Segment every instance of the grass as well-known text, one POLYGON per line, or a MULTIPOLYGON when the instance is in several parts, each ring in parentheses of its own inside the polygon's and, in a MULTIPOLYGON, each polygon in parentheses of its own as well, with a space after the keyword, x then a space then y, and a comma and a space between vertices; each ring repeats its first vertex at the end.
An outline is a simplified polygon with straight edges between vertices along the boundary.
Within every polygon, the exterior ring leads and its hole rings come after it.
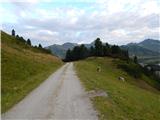
POLYGON ((117 60, 110 58, 88 58, 88 59, 81 61, 76 62, 75 65, 77 72, 78 75, 82 83, 85 87, 87 91, 94 90, 96 89, 105 91, 108 95, 108 97, 98 97, 92 98, 93 103, 95 107, 99 114, 99 119, 104 120, 155 120, 159 120, 160 118, 160 92, 156 89, 147 83, 147 81, 154 82, 154 80, 152 80, 143 74, 142 73, 142 77, 137 79, 130 75, 128 73, 117 67, 119 63, 122 63, 123 61, 116 59, 117 60), (118 80, 119 75, 120 76, 124 77, 126 81, 124 82, 118 80), (102 71, 98 73, 96 70, 99 65, 101 66, 102 71))
POLYGON ((6 111, 21 100, 31 91, 38 86, 42 82, 52 73, 57 69, 63 64, 61 60, 49 54, 42 53, 39 51, 33 48, 18 41, 13 37, 3 32, 1 34, 2 39, 1 42, 2 49, 1 50, 1 68, 2 66, 1 73, 1 107, 2 113, 6 111))

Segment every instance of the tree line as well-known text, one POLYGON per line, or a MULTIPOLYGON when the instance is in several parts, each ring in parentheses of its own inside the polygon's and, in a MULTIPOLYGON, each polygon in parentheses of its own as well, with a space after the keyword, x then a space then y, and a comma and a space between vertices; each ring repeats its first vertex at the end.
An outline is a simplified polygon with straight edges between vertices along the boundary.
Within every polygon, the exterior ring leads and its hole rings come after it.
POLYGON ((15 30, 13 28, 12 32, 12 36, 14 36, 18 42, 19 41, 21 43, 26 45, 37 49, 45 53, 47 53, 51 54, 51 51, 42 47, 42 46, 40 43, 37 47, 36 44, 34 47, 32 44, 30 39, 25 40, 23 37, 15 34, 15 30))
POLYGON ((65 60, 63 61, 74 61, 87 58, 88 57, 94 56, 101 57, 107 56, 116 57, 123 59, 129 59, 128 50, 124 50, 122 49, 117 45, 112 45, 112 46, 107 43, 103 44, 101 40, 99 39, 101 38, 97 38, 95 41, 94 46, 92 46, 89 48, 88 48, 83 44, 79 46, 75 46, 72 50, 70 49, 67 50, 65 60))

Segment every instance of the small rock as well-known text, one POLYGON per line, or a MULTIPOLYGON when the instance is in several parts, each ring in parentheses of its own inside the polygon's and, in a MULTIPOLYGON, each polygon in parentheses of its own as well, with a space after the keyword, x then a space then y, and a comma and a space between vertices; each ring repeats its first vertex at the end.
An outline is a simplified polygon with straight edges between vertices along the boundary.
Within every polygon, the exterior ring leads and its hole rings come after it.
POLYGON ((108 96, 107 93, 102 90, 93 90, 88 92, 88 96, 92 98, 94 97, 101 96, 105 97, 108 96))
POLYGON ((118 80, 123 81, 124 83, 125 79, 126 78, 124 78, 120 76, 119 78, 118 76, 118 80))

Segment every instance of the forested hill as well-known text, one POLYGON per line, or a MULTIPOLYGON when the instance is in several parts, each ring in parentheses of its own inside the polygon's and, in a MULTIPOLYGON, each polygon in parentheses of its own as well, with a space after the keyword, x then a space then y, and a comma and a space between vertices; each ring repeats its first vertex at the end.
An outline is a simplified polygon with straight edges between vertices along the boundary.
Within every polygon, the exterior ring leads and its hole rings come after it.
POLYGON ((128 51, 126 50, 121 49, 120 47, 116 45, 112 45, 112 46, 107 43, 104 44, 100 39, 101 38, 97 38, 94 43, 94 45, 88 48, 84 45, 83 44, 79 46, 75 46, 72 50, 70 49, 67 50, 66 54, 65 61, 73 61, 82 59, 93 56, 101 57, 108 56, 124 59, 129 59, 128 51))
MULTIPOLYGON (((135 55, 139 57, 148 57, 152 56, 157 57, 155 56, 160 56, 160 41, 158 40, 150 39, 146 39, 141 42, 137 43, 128 43, 130 44, 119 46, 123 49, 127 49, 129 53, 130 56, 134 56, 135 55)), ((58 45, 56 44, 46 47, 46 49, 50 49, 52 53, 64 59, 66 54, 66 52, 69 48, 71 50, 76 46, 78 46, 78 44, 74 43, 65 43, 61 45, 58 45)), ((94 48, 94 42, 96 41, 91 42, 93 43, 87 44, 83 44, 86 46, 84 47, 90 48, 92 45, 94 48)))

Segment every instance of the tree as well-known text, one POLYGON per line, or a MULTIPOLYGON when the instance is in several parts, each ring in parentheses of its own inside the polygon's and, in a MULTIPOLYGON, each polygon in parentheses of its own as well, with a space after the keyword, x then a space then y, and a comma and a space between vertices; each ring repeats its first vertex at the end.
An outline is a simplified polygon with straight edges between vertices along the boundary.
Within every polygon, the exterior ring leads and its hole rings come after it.
POLYGON ((77 60, 81 57, 79 55, 80 51, 79 46, 75 46, 72 51, 72 60, 77 60))
POLYGON ((65 60, 68 61, 73 61, 81 59, 83 59, 89 56, 89 54, 88 49, 84 46, 86 45, 81 44, 83 45, 77 46, 76 45, 73 49, 73 50, 68 49, 66 53, 66 55, 65 60))
POLYGON ((137 65, 138 61, 137 56, 134 56, 134 63, 136 63, 137 65))
POLYGON ((129 59, 129 55, 128 50, 124 50, 123 52, 126 59, 128 60, 129 59))
POLYGON ((20 38, 19 35, 16 35, 16 39, 18 40, 20 38))
POLYGON ((12 36, 15 36, 15 31, 16 30, 12 29, 12 36))
POLYGON ((95 50, 93 46, 91 46, 89 50, 89 56, 94 56, 95 54, 95 50))
POLYGON ((19 37, 19 35, 16 35, 16 40, 17 40, 23 43, 27 43, 26 42, 23 37, 19 37))
POLYGON ((88 50, 83 43, 81 46, 80 44, 79 50, 80 48, 79 58, 82 59, 86 58, 88 55, 88 50))
POLYGON ((106 56, 111 54, 110 47, 111 46, 107 43, 105 44, 106 48, 106 53, 105 51, 106 55, 106 56))
POLYGON ((112 55, 113 54, 120 54, 121 52, 121 50, 119 46, 115 45, 114 44, 111 48, 112 55))
POLYGON ((41 48, 42 48, 42 45, 40 43, 38 47, 41 48))
POLYGON ((100 38, 97 38, 95 41, 95 55, 98 56, 103 56, 103 46, 101 41, 100 38))
POLYGON ((65 56, 66 61, 71 61, 72 60, 71 51, 69 48, 66 53, 66 58, 65 56))
POLYGON ((31 46, 31 42, 30 39, 27 39, 27 44, 31 46))

